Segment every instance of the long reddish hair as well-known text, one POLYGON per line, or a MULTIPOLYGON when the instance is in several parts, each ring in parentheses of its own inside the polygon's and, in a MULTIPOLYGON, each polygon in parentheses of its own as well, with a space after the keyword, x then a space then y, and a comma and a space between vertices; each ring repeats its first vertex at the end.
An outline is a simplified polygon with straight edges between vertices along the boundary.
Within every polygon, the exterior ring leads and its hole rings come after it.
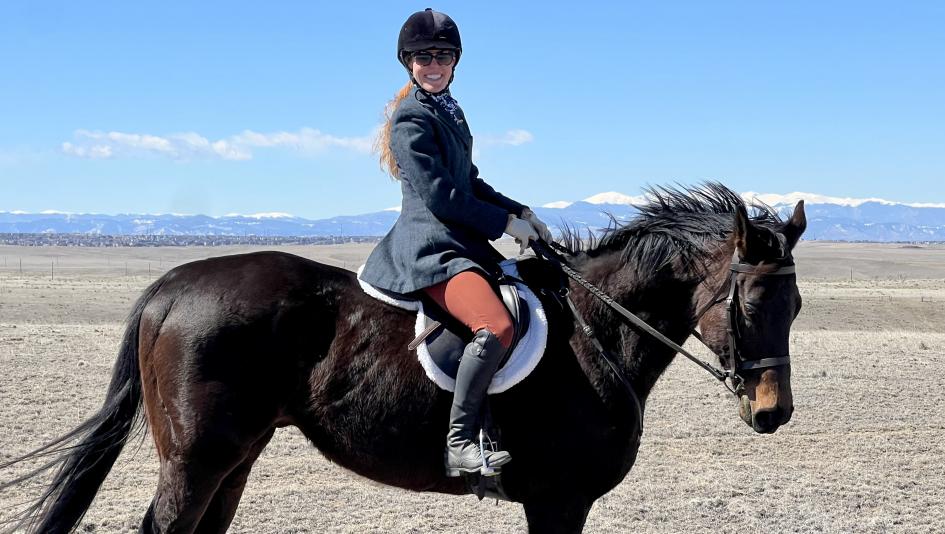
POLYGON ((379 154, 379 161, 381 169, 385 171, 395 180, 399 180, 399 168, 390 147, 390 141, 392 122, 392 115, 402 100, 407 97, 413 87, 413 83, 408 81, 387 104, 384 111, 385 122, 378 134, 374 146, 374 150, 379 154))

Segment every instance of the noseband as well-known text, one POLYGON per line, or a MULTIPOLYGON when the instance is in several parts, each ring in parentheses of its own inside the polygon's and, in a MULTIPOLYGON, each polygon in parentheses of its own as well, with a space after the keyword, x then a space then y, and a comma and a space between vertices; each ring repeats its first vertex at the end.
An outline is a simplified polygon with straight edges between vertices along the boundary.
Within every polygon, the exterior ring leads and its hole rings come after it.
MULTIPOLYGON (((724 299, 726 303, 728 345, 722 354, 716 354, 728 368, 720 369, 690 353, 615 301, 608 295, 582 277, 578 272, 566 265, 558 255, 547 247, 544 242, 532 241, 531 246, 539 256, 552 261, 566 274, 630 323, 643 330, 665 345, 689 359, 717 378, 737 399, 743 390, 744 378, 740 375, 741 371, 764 369, 790 364, 790 354, 768 356, 753 360, 742 359, 737 343, 740 337, 738 326, 737 281, 739 273, 756 276, 795 275, 795 265, 787 260, 778 264, 778 268, 773 271, 763 271, 761 267, 739 261, 736 255, 730 266, 731 275, 727 295, 724 299), (731 386, 725 380, 731 379, 731 386)), ((619 371, 612 359, 595 336, 592 328, 586 323, 566 292, 568 287, 564 286, 562 296, 567 302, 582 329, 629 392, 638 407, 639 402, 635 393, 627 380, 619 371)), ((713 298, 696 316, 696 323, 710 308, 723 301, 720 297, 726 289, 724 285, 718 289, 713 298)), ((694 329, 690 332, 711 351, 715 352, 704 340, 699 332, 694 329)), ((559 244, 552 242, 549 246, 565 251, 559 244)))

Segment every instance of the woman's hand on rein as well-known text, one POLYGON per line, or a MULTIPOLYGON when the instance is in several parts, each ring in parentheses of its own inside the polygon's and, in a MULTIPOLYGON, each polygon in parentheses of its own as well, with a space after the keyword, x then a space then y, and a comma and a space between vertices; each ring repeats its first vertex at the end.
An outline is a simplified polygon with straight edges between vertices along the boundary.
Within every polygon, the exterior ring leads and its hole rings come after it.
POLYGON ((523 219, 529 222, 542 240, 549 243, 553 241, 553 236, 545 223, 539 219, 535 213, 529 208, 525 208, 521 215, 523 219))
POLYGON ((520 245, 520 254, 524 254, 529 245, 529 240, 537 240, 539 236, 536 230, 530 222, 510 214, 508 217, 507 225, 505 229, 505 233, 511 236, 515 239, 516 243, 520 245))

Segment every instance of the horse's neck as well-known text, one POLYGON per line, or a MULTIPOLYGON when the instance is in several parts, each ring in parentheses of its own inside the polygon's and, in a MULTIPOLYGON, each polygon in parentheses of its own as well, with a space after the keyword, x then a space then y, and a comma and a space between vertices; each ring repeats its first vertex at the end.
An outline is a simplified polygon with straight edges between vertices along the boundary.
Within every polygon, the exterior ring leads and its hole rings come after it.
MULTIPOLYGON (((588 259, 580 268, 587 278, 615 300, 675 342, 681 344, 688 336, 693 325, 695 294, 698 283, 690 276, 668 276, 658 282, 633 280, 628 272, 620 273, 619 254, 588 259)), ((604 348, 617 359, 617 365, 633 387, 640 400, 644 401, 660 376, 671 362, 676 353, 651 336, 625 324, 616 312, 608 308, 580 287, 572 287, 575 303, 584 315, 604 348)), ((618 399, 626 395, 620 381, 613 376, 613 372, 587 341, 583 332, 578 329, 575 334, 579 339, 578 343, 585 368, 592 383, 605 398, 618 399)))

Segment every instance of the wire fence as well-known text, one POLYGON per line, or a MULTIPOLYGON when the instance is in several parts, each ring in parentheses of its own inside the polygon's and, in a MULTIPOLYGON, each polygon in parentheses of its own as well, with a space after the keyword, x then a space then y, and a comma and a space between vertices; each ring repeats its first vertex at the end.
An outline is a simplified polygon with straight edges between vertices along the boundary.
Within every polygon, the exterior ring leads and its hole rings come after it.
MULTIPOLYGON (((217 253, 204 256, 196 256, 169 258, 147 258, 104 255, 97 257, 88 254, 74 255, 67 254, 47 255, 0 255, 0 274, 5 276, 18 275, 33 277, 45 277, 49 279, 82 277, 97 278, 138 277, 143 276, 157 278, 169 270, 179 265, 221 254, 217 253)), ((342 259, 321 255, 299 254, 305 256, 318 256, 312 258, 322 263, 349 270, 355 270, 364 262, 353 258, 342 259)))

